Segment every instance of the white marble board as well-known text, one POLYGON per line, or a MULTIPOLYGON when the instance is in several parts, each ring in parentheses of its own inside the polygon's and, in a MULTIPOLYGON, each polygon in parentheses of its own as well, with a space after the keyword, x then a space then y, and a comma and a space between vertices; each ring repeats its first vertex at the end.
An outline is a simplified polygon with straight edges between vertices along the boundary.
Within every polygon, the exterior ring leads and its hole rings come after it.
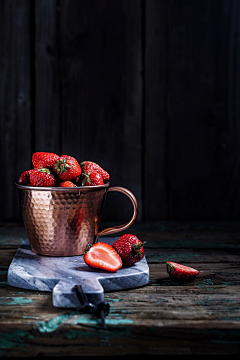
MULTIPOLYGON (((75 285, 81 285, 83 291, 86 295, 88 300, 95 305, 103 301, 104 296, 104 292, 135 288, 145 285, 149 282, 149 268, 145 257, 140 261, 134 265, 128 268, 122 268, 114 273, 90 268, 83 260, 83 255, 70 257, 51 257, 38 255, 32 252, 28 239, 25 239, 18 249, 14 257, 8 270, 8 283, 10 286, 32 290, 43 291, 52 291, 52 300, 53 306, 63 308, 79 308, 79 301, 75 291, 73 289, 75 285)), ((100 242, 112 243, 118 238, 112 237, 101 237, 100 242)))

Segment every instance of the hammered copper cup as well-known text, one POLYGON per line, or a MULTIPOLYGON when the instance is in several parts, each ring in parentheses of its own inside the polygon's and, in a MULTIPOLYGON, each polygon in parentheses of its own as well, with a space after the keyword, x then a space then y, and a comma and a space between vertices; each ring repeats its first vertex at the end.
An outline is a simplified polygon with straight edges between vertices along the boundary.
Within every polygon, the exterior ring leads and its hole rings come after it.
POLYGON ((136 199, 132 192, 122 187, 109 187, 109 183, 97 186, 86 186, 73 188, 53 187, 37 187, 25 186, 17 184, 22 215, 28 238, 33 252, 40 255, 55 256, 69 256, 82 255, 88 247, 97 241, 98 236, 112 234, 123 231, 132 225, 136 219, 138 207, 136 199), (124 194, 129 197, 133 205, 133 214, 131 219, 125 224, 105 229, 98 233, 99 227, 107 194, 112 191, 116 191, 124 194))

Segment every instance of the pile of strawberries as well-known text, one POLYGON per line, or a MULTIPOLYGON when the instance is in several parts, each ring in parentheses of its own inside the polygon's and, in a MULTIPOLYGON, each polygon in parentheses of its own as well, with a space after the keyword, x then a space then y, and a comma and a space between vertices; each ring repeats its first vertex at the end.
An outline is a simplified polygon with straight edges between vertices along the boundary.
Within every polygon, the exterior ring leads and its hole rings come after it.
POLYGON ((32 156, 33 169, 27 170, 22 173, 18 181, 18 184, 23 185, 41 187, 66 187, 89 186, 103 185, 105 183, 110 179, 109 173, 96 163, 91 161, 82 161, 80 164, 73 156, 64 155, 58 156, 57 154, 48 152, 35 152, 32 156))

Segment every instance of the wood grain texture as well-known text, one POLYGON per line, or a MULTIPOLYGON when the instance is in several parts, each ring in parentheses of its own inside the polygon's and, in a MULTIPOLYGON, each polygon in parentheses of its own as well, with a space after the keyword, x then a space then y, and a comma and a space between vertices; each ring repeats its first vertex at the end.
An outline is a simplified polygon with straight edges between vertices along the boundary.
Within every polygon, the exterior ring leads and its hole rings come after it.
POLYGON ((145 221, 167 220, 169 215, 168 202, 168 180, 167 176, 168 156, 167 148, 168 142, 168 127, 167 110, 168 102, 167 83, 168 55, 167 51, 168 45, 167 31, 168 19, 168 8, 167 1, 148 0, 144 2, 144 20, 145 24, 144 31, 144 78, 144 143, 145 150, 144 155, 144 217, 145 221), (154 186, 151 185, 154 180, 154 186))
MULTIPOLYGON (((95 316, 74 310, 53 308, 51 301, 51 293, 34 291, 10 287, 7 283, 7 271, 18 245, 11 239, 18 236, 13 230, 11 238, 10 226, 5 231, 5 245, 1 245, 0 260, 0 355, 6 357, 17 356, 92 356, 155 355, 231 355, 240 353, 240 317, 239 294, 240 279, 239 264, 240 257, 239 240, 239 223, 194 223, 163 223, 155 225, 155 231, 151 231, 152 224, 137 224, 139 237, 146 237, 145 251, 149 265, 150 280, 148 285, 139 288, 105 293, 104 298, 110 305, 110 312, 106 318, 106 330, 102 329, 101 322, 95 316), (166 270, 166 260, 172 260, 200 270, 199 275, 191 281, 183 283, 169 277, 166 270), (214 248, 221 233, 221 248, 214 248)), ((19 232, 19 239, 23 236, 19 232)))
MULTIPOLYGON (((117 185, 125 187, 133 191, 138 200, 139 209, 138 220, 142 217, 141 196, 142 183, 141 140, 141 109, 142 87, 141 73, 142 69, 141 49, 141 2, 135 0, 114 2, 93 0, 87 1, 75 1, 68 2, 61 2, 60 21, 61 56, 63 78, 62 88, 63 140, 63 152, 76 157, 79 161, 90 160, 97 162, 111 174, 111 185, 117 185)), ((110 219, 128 220, 132 212, 130 204, 122 195, 110 195, 105 211, 105 216, 110 219)))
MULTIPOLYGON (((240 175, 239 74, 240 0, 202 1, 168 0, 88 0, 50 0, 22 1, 2 0, 0 6, 0 49, 0 143, 2 158, 2 173, 0 181, 2 205, 0 211, 0 221, 22 221, 15 185, 22 171, 31 167, 31 156, 34 151, 48 151, 75 156, 79 161, 94 160, 111 173, 111 186, 123 186, 132 191, 137 198, 139 206, 137 221, 185 220, 189 221, 240 220, 240 196, 239 179, 240 175)), ((106 202, 103 221, 126 222, 132 215, 131 202, 121 194, 111 194, 106 202)))
POLYGON ((239 65, 239 43, 235 40, 239 35, 239 1, 223 1, 219 2, 207 1, 169 1, 169 8, 168 12, 169 22, 168 30, 169 36, 168 77, 169 87, 169 130, 168 155, 169 163, 168 167, 169 189, 169 219, 210 220, 234 220, 239 214, 239 188, 238 184, 239 172, 239 107, 238 103, 239 85, 238 79, 239 65))
POLYGON ((1 163, 0 190, 1 198, 0 218, 4 221, 15 221, 21 219, 20 209, 16 204, 18 200, 16 190, 13 185, 18 179, 23 171, 31 168, 31 148, 32 144, 31 133, 31 67, 30 57, 31 49, 30 24, 30 1, 14 1, 9 0, 0 2, 0 42, 1 46, 0 61, 0 72, 1 76, 0 87, 0 141, 1 163))
POLYGON ((34 28, 35 42, 35 93, 34 109, 35 111, 34 144, 34 151, 47 151, 55 153, 61 156, 61 126, 60 103, 61 99, 60 95, 61 67, 59 55, 60 49, 59 50, 58 18, 59 8, 57 5, 57 0, 37 0, 34 2, 35 30, 34 28))

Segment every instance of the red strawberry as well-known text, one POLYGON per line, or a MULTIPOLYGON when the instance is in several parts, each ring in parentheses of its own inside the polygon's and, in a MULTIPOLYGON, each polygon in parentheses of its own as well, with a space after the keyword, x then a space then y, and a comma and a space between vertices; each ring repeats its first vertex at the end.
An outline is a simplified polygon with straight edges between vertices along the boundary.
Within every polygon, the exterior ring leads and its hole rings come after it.
POLYGON ((50 170, 45 168, 41 168, 39 169, 35 169, 31 172, 30 177, 30 182, 31 186, 44 187, 54 187, 56 184, 56 180, 54 176, 50 171, 50 170))
POLYGON ((57 154, 48 152, 35 152, 32 156, 32 162, 35 169, 42 168, 51 168, 59 157, 57 154))
POLYGON ((89 169, 86 170, 82 172, 81 181, 82 186, 89 186, 104 185, 104 183, 103 179, 101 175, 98 171, 89 169))
POLYGON ((72 180, 73 179, 81 174, 81 168, 77 160, 73 157, 67 155, 63 155, 57 159, 53 167, 53 170, 62 181, 72 180))
POLYGON ((142 243, 135 235, 129 234, 124 234, 117 240, 112 244, 112 246, 117 252, 120 256, 122 260, 123 264, 123 266, 128 267, 133 265, 144 257, 144 253, 143 246, 146 242, 142 243))
POLYGON ((76 187, 76 186, 73 182, 69 181, 65 181, 61 182, 58 186, 59 187, 76 187))
POLYGON ((18 181, 18 184, 25 185, 29 185, 30 183, 30 176, 31 172, 35 169, 30 169, 32 170, 27 170, 22 173, 18 181))
POLYGON ((96 163, 91 161, 82 161, 80 165, 82 169, 83 170, 85 171, 89 169, 95 170, 99 172, 102 176, 104 181, 108 181, 110 178, 110 176, 108 172, 106 171, 96 163))
POLYGON ((167 271, 170 277, 180 280, 190 280, 192 279, 199 274, 199 270, 173 262, 169 261, 167 261, 166 265, 167 271))
POLYGON ((98 242, 91 246, 89 244, 89 250, 86 251, 84 255, 84 260, 87 265, 93 268, 95 268, 105 270, 111 272, 115 272, 122 267, 122 263, 121 258, 117 253, 112 246, 106 243, 100 242, 98 242))
POLYGON ((76 185, 77 186, 81 186, 81 176, 77 176, 76 178, 72 179, 72 180, 76 185))

